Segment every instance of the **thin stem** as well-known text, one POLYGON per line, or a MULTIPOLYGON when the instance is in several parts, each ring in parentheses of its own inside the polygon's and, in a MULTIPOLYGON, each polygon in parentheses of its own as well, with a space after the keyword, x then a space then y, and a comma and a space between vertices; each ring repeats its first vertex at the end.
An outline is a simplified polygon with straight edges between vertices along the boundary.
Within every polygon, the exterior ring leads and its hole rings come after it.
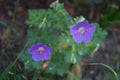
POLYGON ((19 37, 20 36, 18 32, 13 28, 15 20, 15 18, 18 6, 19 2, 19 0, 17 0, 15 8, 13 15, 12 21, 11 25, 9 25, 4 22, 0 21, 0 25, 1 24, 10 29, 11 32, 14 32, 17 37, 19 37))
MULTIPOLYGON (((10 26, 6 23, 2 21, 0 21, 0 24, 4 26, 5 26, 5 27, 10 29, 10 26)), ((18 38, 20 36, 18 32, 13 28, 12 27, 12 31, 18 38)))
POLYGON ((27 43, 21 52, 20 52, 18 56, 14 61, 13 63, 12 61, 4 71, 2 74, 1 76, 0 74, 0 80, 4 80, 3 79, 6 75, 8 72, 9 70, 10 72, 10 70, 14 65, 23 53, 26 48, 27 48, 28 44, 27 43))
POLYGON ((11 31, 12 29, 15 21, 15 17, 16 15, 19 2, 19 0, 17 0, 16 3, 15 9, 13 15, 11 27, 11 31))
POLYGON ((19 0, 17 0, 16 3, 15 9, 13 15, 12 22, 10 26, 10 31, 12 32, 13 30, 14 34, 15 32, 17 36, 21 36, 18 34, 17 35, 17 31, 13 28, 14 26, 15 21, 15 17, 16 15, 19 2, 19 0))
POLYGON ((111 71, 113 73, 117 80, 119 80, 117 73, 109 66, 103 63, 88 63, 88 65, 100 65, 105 67, 111 71))

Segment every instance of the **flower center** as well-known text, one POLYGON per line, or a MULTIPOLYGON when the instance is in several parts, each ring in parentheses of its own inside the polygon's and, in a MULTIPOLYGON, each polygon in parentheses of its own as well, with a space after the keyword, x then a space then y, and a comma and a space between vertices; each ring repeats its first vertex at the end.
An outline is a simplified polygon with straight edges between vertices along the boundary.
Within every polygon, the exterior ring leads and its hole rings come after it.
POLYGON ((84 27, 80 27, 78 30, 78 32, 82 33, 82 35, 85 31, 85 28, 84 27))
POLYGON ((39 54, 40 53, 44 51, 44 48, 43 47, 39 47, 38 50, 39 54))

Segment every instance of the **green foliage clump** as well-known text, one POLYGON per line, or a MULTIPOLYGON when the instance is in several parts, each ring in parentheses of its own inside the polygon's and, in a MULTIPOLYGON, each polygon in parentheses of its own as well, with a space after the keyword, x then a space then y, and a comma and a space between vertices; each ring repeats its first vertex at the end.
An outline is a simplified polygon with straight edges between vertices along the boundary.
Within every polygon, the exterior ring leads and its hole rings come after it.
POLYGON ((109 4, 105 10, 104 10, 103 14, 102 14, 99 22, 101 23, 99 24, 105 28, 111 24, 119 24, 120 22, 120 11, 117 5, 115 4, 109 4))
POLYGON ((68 14, 63 7, 63 4, 56 4, 58 5, 52 4, 51 7, 51 9, 43 10, 44 9, 36 10, 30 10, 28 11, 29 15, 29 17, 27 21, 25 22, 30 26, 38 27, 40 29, 42 27, 46 26, 50 28, 55 29, 61 30, 68 29, 67 25, 68 27, 70 24, 71 18, 72 20, 71 16, 68 15, 68 14))
MULTIPOLYGON (((96 47, 98 46, 96 45, 102 43, 107 33, 106 32, 106 31, 101 29, 97 23, 94 24, 96 28, 96 30, 93 37, 93 40, 89 43, 88 44, 82 43, 79 44, 75 43, 70 34, 70 27, 74 24, 75 24, 84 19, 82 16, 76 18, 72 18, 67 12, 64 8, 63 4, 60 4, 56 2, 55 2, 51 5, 50 9, 44 10, 45 9, 40 9, 38 10, 32 9, 28 11, 29 16, 26 22, 30 27, 29 28, 27 38, 27 43, 29 46, 35 43, 44 43, 49 46, 52 47, 52 51, 50 60, 46 62, 48 62, 48 64, 44 74, 49 74, 53 75, 56 74, 62 76, 66 74, 71 64, 80 64, 82 59, 82 56, 86 54, 87 54, 91 55, 96 47)), ((42 61, 38 62, 33 61, 31 56, 28 54, 27 49, 26 50, 21 57, 21 60, 24 61, 25 67, 25 69, 36 70, 42 68, 42 61)))

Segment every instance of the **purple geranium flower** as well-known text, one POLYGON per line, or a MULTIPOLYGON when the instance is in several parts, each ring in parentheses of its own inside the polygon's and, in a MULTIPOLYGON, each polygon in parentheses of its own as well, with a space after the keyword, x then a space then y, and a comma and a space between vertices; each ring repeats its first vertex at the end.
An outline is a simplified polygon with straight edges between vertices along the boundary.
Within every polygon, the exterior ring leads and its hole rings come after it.
POLYGON ((39 43, 32 45, 28 51, 32 56, 32 57, 35 61, 48 60, 50 57, 50 53, 52 49, 44 44, 42 43, 39 43))
POLYGON ((82 41, 86 43, 88 43, 92 40, 92 36, 95 31, 95 26, 91 24, 89 24, 87 20, 83 20, 85 21, 80 22, 77 24, 73 25, 71 29, 70 28, 70 32, 73 38, 76 43, 81 43, 82 41))

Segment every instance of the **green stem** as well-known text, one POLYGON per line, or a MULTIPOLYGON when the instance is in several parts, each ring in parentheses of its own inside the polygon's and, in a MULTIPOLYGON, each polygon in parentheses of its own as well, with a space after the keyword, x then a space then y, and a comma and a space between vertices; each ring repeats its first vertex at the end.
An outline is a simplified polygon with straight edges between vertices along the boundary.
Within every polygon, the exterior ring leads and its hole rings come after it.
MULTIPOLYGON (((17 0, 15 8, 12 19, 12 22, 10 26, 10 31, 16 33, 18 32, 14 29, 13 25, 14 27, 16 13, 17 13, 17 9, 19 4, 19 0, 17 0)), ((15 35, 19 36, 19 34, 17 34, 15 35)))
POLYGON ((15 62, 11 62, 8 66, 0 76, 0 80, 3 80, 6 75, 14 65, 23 53, 27 47, 28 46, 27 43, 21 52, 20 52, 18 56, 14 61, 15 62))
POLYGON ((15 17, 16 15, 19 2, 19 0, 17 0, 16 3, 15 9, 13 15, 11 26, 10 27, 11 32, 12 31, 15 20, 15 17))
MULTIPOLYGON (((0 21, 0 24, 4 26, 5 26, 5 27, 10 29, 10 26, 6 23, 2 21, 0 21)), ((11 31, 18 37, 20 36, 18 32, 17 32, 13 27, 11 31)))
POLYGON ((0 25, 1 24, 10 29, 11 32, 14 32, 17 37, 20 37, 19 33, 13 28, 15 20, 15 18, 18 6, 19 2, 19 0, 17 0, 15 8, 13 15, 12 22, 10 26, 4 22, 2 21, 0 21, 0 25))
POLYGON ((119 80, 117 73, 109 66, 103 63, 88 63, 88 65, 100 65, 105 67, 111 71, 113 73, 117 80, 119 80))

